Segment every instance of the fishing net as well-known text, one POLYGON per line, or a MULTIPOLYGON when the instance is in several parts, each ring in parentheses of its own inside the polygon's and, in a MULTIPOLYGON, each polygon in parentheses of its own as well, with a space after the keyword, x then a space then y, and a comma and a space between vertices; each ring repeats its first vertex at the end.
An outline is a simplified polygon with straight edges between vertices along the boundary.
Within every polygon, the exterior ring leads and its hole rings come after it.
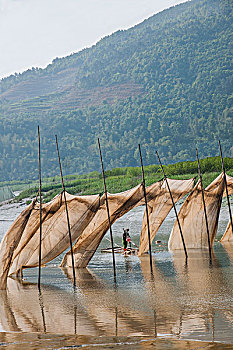
MULTIPOLYGON (((170 194, 165 180, 164 182, 160 182, 160 188, 156 197, 151 200, 148 204, 149 224, 150 228, 150 232, 151 244, 160 227, 163 222, 169 213, 173 206, 170 194)), ((172 194, 173 199, 175 203, 190 192, 194 185, 194 178, 186 180, 179 180, 167 179, 170 190, 172 194)), ((148 229, 146 211, 145 211, 142 224, 140 241, 139 250, 139 255, 141 255, 149 250, 148 229)))
MULTIPOLYGON (((179 212, 178 216, 186 248, 208 248, 208 241, 207 228, 205 218, 200 180, 198 182, 183 204, 179 212)), ((210 242, 211 247, 213 246, 213 242, 216 235, 220 210, 224 188, 224 181, 222 173, 204 190, 204 196, 208 223, 210 242)), ((177 220, 176 220, 169 239, 168 246, 170 250, 183 249, 183 245, 177 220)))
MULTIPOLYGON (((27 267, 33 267, 38 266, 39 243, 40 227, 40 205, 34 200, 20 215, 12 225, 5 235, 0 246, 0 279, 3 284, 6 275, 16 273, 22 268, 27 267)), ((62 192, 50 202, 42 205, 42 223, 41 262, 43 265, 52 260, 63 252, 68 248, 70 243, 64 197, 62 192)), ((82 233, 84 229, 92 219, 99 207, 99 195, 87 196, 73 196, 66 193, 67 204, 68 208, 72 242, 74 242, 82 233)))
MULTIPOLYGON (((106 207, 106 199, 104 194, 100 199, 101 204, 97 213, 82 234, 73 248, 75 263, 75 267, 86 267, 99 245, 105 234, 109 228, 109 222, 106 207)), ((135 207, 145 203, 144 196, 143 185, 141 184, 134 188, 124 192, 116 194, 107 194, 110 216, 111 225, 122 216, 135 207)), ((161 182, 158 182, 146 188, 147 197, 148 201, 158 195, 161 186, 161 182)), ((69 251, 64 257, 61 266, 71 266, 71 252, 69 251)))
MULTIPOLYGON (((232 242, 233 244, 233 234, 232 229, 231 220, 229 220, 226 230, 224 234, 221 239, 221 242, 232 242)), ((228 193, 229 197, 233 192, 233 177, 226 175, 227 185, 228 193)), ((224 196, 226 196, 226 190, 224 190, 224 196)), ((232 214, 232 211, 231 212, 232 214)))

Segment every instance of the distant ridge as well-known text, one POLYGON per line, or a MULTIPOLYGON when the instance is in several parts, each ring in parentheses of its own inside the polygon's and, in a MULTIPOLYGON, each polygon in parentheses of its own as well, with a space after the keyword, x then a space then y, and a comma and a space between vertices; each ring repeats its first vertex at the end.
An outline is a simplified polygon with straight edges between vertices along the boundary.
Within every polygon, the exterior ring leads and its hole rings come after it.
POLYGON ((58 134, 65 173, 81 173, 100 169, 96 143, 98 136, 101 140, 106 168, 139 165, 137 149, 138 141, 143 146, 145 164, 155 163, 155 150, 158 150, 164 162, 173 162, 181 160, 194 159, 197 145, 201 157, 218 155, 217 140, 221 139, 225 155, 233 157, 232 131, 233 127, 232 54, 233 2, 225 0, 193 0, 162 11, 130 29, 117 32, 100 40, 96 45, 64 58, 57 58, 44 69, 33 68, 21 74, 16 74, 0 80, 0 174, 2 180, 28 178, 37 178, 37 124, 40 124, 42 137, 42 170, 44 175, 53 175, 58 173, 54 135, 58 134))

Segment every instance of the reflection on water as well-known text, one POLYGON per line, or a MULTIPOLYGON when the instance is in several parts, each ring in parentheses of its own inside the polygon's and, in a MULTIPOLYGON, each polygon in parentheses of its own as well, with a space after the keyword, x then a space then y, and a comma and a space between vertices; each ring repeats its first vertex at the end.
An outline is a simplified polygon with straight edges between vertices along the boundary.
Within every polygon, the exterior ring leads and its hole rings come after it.
MULTIPOLYGON (((215 242, 212 265, 209 261, 208 251, 197 250, 188 251, 189 258, 186 266, 183 252, 172 254, 168 252, 166 244, 153 245, 153 273, 152 275, 148 256, 141 257, 116 255, 117 281, 117 287, 113 282, 112 259, 111 254, 101 254, 99 250, 92 260, 88 269, 80 269, 76 271, 77 287, 74 293, 72 286, 72 270, 68 269, 61 270, 58 265, 61 258, 42 269, 42 281, 41 294, 37 288, 37 269, 25 270, 25 277, 24 282, 8 278, 8 287, 6 291, 0 291, 0 331, 76 335, 90 337, 151 337, 164 336, 175 339, 193 339, 233 343, 233 306, 232 289, 233 275, 232 271, 233 259, 233 244, 222 244, 215 242)), ((141 221, 143 214, 143 208, 136 208, 114 224, 113 230, 115 243, 120 245, 123 227, 130 229, 132 241, 138 244, 141 221)), ((172 212, 158 233, 157 239, 166 242, 175 218, 172 212)), ((109 246, 109 241, 104 240, 101 246, 109 246)), ((220 226, 224 232, 224 226, 222 221, 220 226)), ((223 214, 223 219, 227 222, 226 218, 223 214)))
MULTIPOLYGON (((233 248, 229 248, 227 253, 224 248, 219 249, 213 258, 212 266, 209 262, 208 252, 198 251, 191 252, 187 266, 184 262, 183 253, 167 256, 166 253, 157 260, 153 258, 153 276, 150 270, 149 256, 145 256, 141 258, 118 256, 118 285, 114 286, 110 279, 112 272, 111 268, 104 270, 105 276, 101 278, 101 267, 96 264, 96 275, 90 269, 80 269, 76 271, 77 277, 77 288, 75 292, 70 288, 62 288, 43 285, 40 294, 36 284, 23 282, 9 278, 7 291, 0 291, 0 324, 3 331, 73 334, 95 336, 153 336, 162 335, 182 339, 197 339, 233 343, 232 331, 233 319, 232 278, 229 254, 233 248)), ((72 280, 72 270, 65 268, 59 278, 64 280, 72 280)))

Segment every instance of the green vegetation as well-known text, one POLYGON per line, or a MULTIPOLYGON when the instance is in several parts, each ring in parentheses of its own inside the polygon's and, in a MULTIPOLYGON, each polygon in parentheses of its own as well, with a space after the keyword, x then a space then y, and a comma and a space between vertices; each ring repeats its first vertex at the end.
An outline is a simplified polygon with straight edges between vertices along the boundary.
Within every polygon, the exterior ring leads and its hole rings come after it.
POLYGON ((12 198, 13 196, 13 194, 10 188, 8 187, 0 187, 0 203, 4 201, 6 201, 12 198))
MULTIPOLYGON (((51 177, 59 173, 54 134, 58 134, 64 174, 76 173, 81 174, 100 169, 96 137, 100 137, 106 169, 140 165, 137 147, 138 142, 142 145, 144 161, 146 165, 155 163, 155 153, 157 149, 164 164, 172 163, 195 158, 195 149, 197 145, 201 158, 218 155, 218 138, 222 141, 224 155, 233 156, 232 132, 233 128, 232 53, 233 29, 233 2, 228 0, 192 0, 155 15, 142 23, 126 31, 119 31, 103 39, 94 46, 90 48, 61 59, 56 59, 45 69, 34 68, 21 74, 16 74, 4 79, 0 83, 0 180, 36 179, 38 170, 37 125, 41 125, 42 145, 42 171, 46 176, 51 177)), ((93 178, 90 182, 99 188, 93 178)))
MULTIPOLYGON (((140 167, 125 167, 123 168, 116 168, 106 171, 106 180, 108 192, 115 193, 127 190, 141 183, 142 179, 140 167)), ((103 185, 102 174, 97 172, 93 172, 86 175, 73 175, 65 176, 65 184, 67 192, 72 194, 85 195, 103 193, 103 185)), ((174 164, 170 164, 164 167, 166 175, 174 179, 187 179, 192 177, 196 177, 196 182, 198 178, 197 169, 197 161, 189 161, 185 162, 179 162, 174 164)), ((220 157, 213 157, 200 160, 200 164, 203 177, 203 183, 204 187, 210 184, 218 175, 221 171, 221 161, 220 157)), ((61 192, 62 188, 60 178, 58 176, 51 178, 45 178, 42 183, 43 201, 47 202, 52 199, 55 195, 61 192)), ((144 168, 146 183, 147 186, 163 178, 162 171, 159 165, 151 165, 144 168)), ((15 200, 19 201, 24 198, 34 198, 38 192, 38 181, 27 184, 21 184, 23 190, 15 200)), ((231 176, 233 176, 233 158, 225 158, 224 162, 227 173, 231 176)), ((11 182, 9 182, 7 186, 11 186, 11 182)))

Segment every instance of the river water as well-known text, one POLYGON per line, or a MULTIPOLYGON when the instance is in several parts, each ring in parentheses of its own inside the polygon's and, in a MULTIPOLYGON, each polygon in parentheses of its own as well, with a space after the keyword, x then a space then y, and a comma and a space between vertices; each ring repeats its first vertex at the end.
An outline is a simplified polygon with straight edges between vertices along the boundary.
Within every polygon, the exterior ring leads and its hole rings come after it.
MULTIPOLYGON (((117 285, 114 284, 111 254, 103 254, 99 249, 109 246, 108 233, 90 263, 87 269, 76 269, 77 288, 74 292, 72 284, 72 270, 59 268, 61 257, 42 268, 42 285, 40 294, 37 287, 37 269, 25 270, 23 281, 9 278, 7 291, 0 291, 0 349, 65 349, 83 347, 99 349, 105 348, 140 349, 148 348, 165 349, 233 349, 233 295, 232 291, 233 273, 233 245, 223 245, 216 240, 214 244, 213 264, 209 263, 208 251, 198 250, 188 251, 189 258, 186 266, 183 252, 173 254, 167 250, 167 242, 175 218, 172 210, 158 232, 156 240, 162 240, 160 244, 153 244, 153 274, 151 273, 149 257, 125 256, 116 253, 116 271, 117 285)), ((138 243, 144 208, 139 206, 117 221, 113 226, 114 243, 121 245, 123 228, 129 228, 133 243, 138 243)), ((1 238, 7 229, 24 207, 23 203, 0 206, 0 232, 1 238)), ((223 234, 228 222, 228 209, 224 201, 221 211, 217 240, 223 234)))

